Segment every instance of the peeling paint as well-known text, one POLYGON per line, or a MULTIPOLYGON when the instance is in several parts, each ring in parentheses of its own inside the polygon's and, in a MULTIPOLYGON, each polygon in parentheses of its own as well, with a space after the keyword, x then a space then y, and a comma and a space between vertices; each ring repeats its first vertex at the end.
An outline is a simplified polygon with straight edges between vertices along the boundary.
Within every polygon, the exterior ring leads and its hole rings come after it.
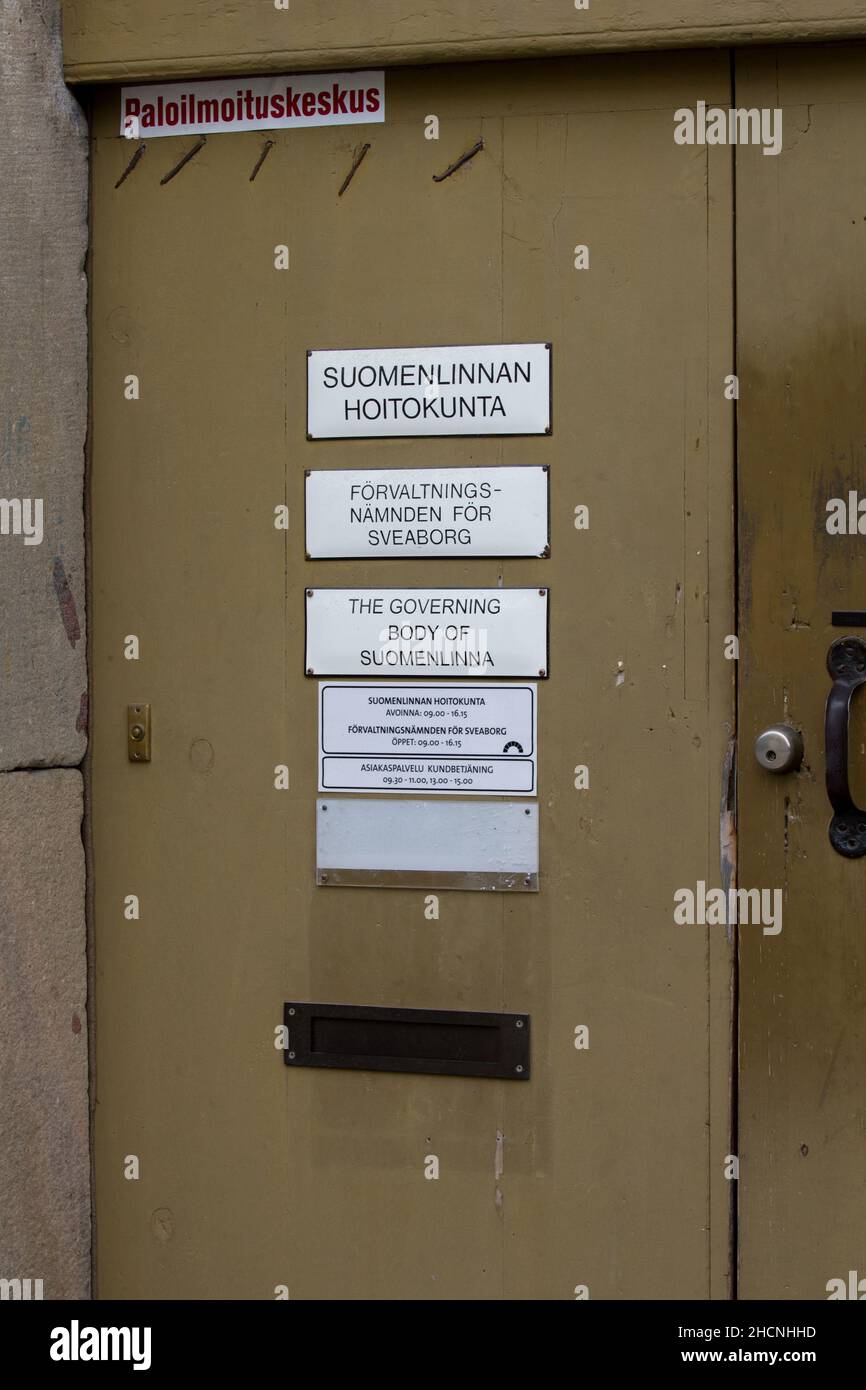
POLYGON ((494 1178, 497 1183, 501 1180, 504 1170, 504 1135, 502 1131, 496 1130, 496 1141, 494 1161, 494 1178))
MULTIPOLYGON (((726 897, 730 888, 735 888, 737 881, 737 835, 736 812, 736 741, 732 737, 728 742, 722 772, 722 793, 720 811, 720 857, 721 885, 726 897)), ((725 927, 729 943, 733 938, 733 924, 729 921, 725 927)))
POLYGON ((497 1128, 494 1156, 494 1178, 495 1182, 494 1197, 494 1205, 497 1211, 501 1213, 503 1206, 503 1195, 500 1185, 504 1170, 504 1133, 497 1128))

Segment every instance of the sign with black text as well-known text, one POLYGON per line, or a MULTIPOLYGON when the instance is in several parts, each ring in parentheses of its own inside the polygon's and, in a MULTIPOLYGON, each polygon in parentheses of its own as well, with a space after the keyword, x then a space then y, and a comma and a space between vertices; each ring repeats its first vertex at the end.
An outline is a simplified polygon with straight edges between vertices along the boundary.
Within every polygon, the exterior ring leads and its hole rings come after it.
POLYGON ((547 588, 439 589, 316 588, 306 590, 306 672, 307 676, 404 675, 436 676, 531 677, 547 675, 547 588))
POLYGON ((548 553, 548 471, 546 467, 498 466, 484 468, 335 470, 310 472, 306 479, 306 550, 309 558, 387 558, 501 556, 542 556, 548 553))
POLYGON ((379 683, 321 682, 319 688, 319 790, 530 795, 536 792, 536 689, 535 685, 379 683))
POLYGON ((551 433, 551 352, 549 343, 516 344, 312 351, 308 353, 308 437, 312 439, 441 435, 533 435, 551 433))

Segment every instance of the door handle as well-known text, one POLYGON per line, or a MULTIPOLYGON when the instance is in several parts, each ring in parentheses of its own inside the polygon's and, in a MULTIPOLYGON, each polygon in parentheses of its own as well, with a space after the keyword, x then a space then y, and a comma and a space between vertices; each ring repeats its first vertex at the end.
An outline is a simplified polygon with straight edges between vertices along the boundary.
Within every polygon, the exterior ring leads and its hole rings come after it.
POLYGON ((832 846, 840 855, 853 859, 866 855, 866 812, 855 805, 850 792, 848 770, 849 748, 849 715, 853 696, 858 687, 866 683, 866 643, 858 636, 847 636, 833 642, 828 651, 827 668, 833 682, 827 701, 825 719, 825 772, 827 793, 834 813, 829 826, 829 838, 832 846))

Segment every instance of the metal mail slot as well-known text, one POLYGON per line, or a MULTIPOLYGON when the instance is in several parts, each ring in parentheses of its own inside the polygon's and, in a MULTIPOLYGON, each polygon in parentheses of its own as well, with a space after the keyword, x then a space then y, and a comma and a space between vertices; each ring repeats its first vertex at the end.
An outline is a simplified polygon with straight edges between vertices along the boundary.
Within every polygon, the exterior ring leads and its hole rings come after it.
POLYGON ((528 1080, 530 1072, 529 1042, 530 1020, 528 1015, 289 1002, 284 1009, 287 1040, 284 1056, 286 1065, 528 1080))

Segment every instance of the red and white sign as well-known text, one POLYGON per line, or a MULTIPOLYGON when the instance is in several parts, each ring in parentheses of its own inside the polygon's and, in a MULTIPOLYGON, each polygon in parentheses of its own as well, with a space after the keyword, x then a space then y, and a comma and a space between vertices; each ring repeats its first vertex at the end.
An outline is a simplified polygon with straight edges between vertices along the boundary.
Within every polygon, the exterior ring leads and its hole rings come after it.
POLYGON ((129 138, 218 133, 262 129, 269 130, 327 125, 349 125, 384 122, 384 71, 366 71, 332 74, 305 74, 151 84, 123 88, 121 94, 121 134, 129 138))

